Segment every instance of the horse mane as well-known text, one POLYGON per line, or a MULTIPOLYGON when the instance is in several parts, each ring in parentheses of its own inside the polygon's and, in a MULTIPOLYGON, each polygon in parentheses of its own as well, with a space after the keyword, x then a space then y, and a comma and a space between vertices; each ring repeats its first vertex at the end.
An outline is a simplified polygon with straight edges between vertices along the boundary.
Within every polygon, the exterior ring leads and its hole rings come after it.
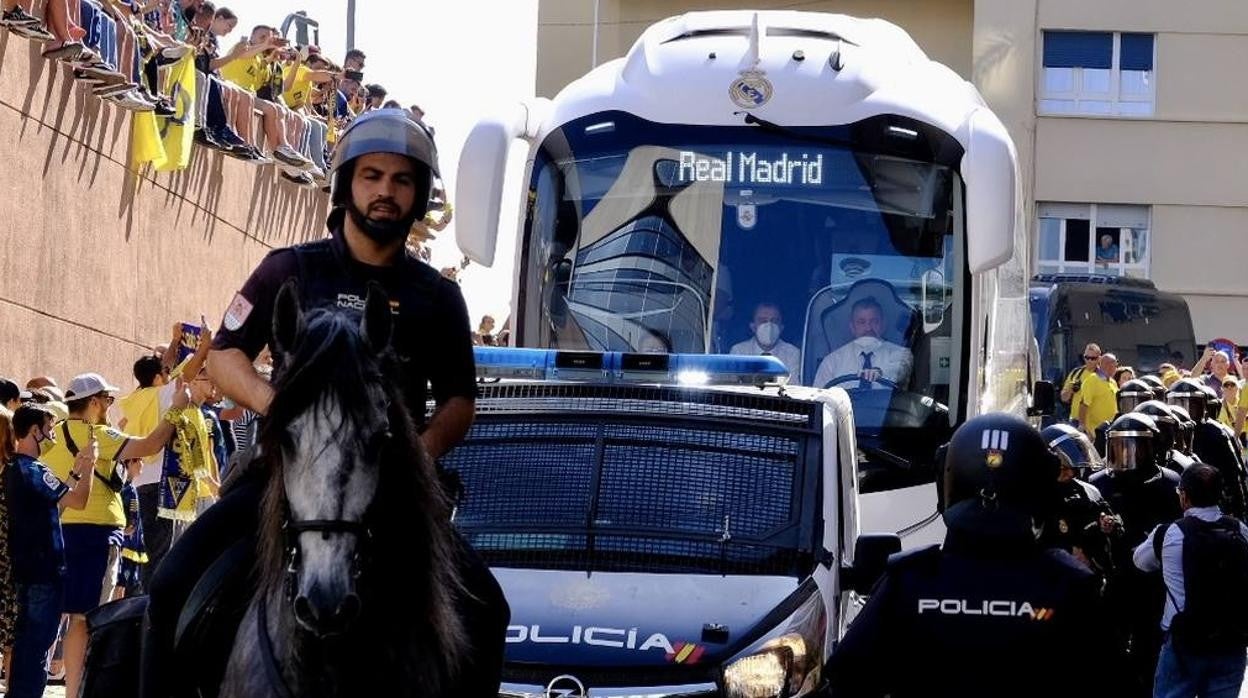
MULTIPOLYGON (((258 438, 270 473, 262 504, 258 558, 260 593, 280 597, 285 587, 286 541, 283 525, 288 511, 284 483, 284 449, 289 442, 288 426, 327 397, 336 400, 347 415, 376 409, 367 386, 382 385, 388 399, 391 440, 381 451, 379 483, 365 520, 371 531, 365 575, 360 588, 364 612, 353 632, 368 640, 406 635, 409 647, 396 646, 391 667, 401 672, 405 665, 415 661, 410 643, 418 643, 443 684, 455 674, 468 644, 456 601, 466 592, 457 571, 459 553, 450 521, 451 509, 433 462, 423 449, 398 385, 398 362, 391 348, 378 352, 369 346, 355 317, 328 309, 305 310, 305 328, 274 380, 275 395, 258 438)), ((361 449, 366 445, 356 442, 343 447, 361 449)), ((349 438, 350 429, 342 429, 343 438, 349 438)))

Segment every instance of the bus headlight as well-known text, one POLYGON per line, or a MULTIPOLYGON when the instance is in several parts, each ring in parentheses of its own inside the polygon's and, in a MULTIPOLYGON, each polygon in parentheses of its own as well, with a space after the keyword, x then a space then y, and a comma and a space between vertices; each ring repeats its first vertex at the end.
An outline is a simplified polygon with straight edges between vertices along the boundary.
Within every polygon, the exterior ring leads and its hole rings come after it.
POLYGON ((724 669, 724 688, 727 698, 795 698, 806 695, 819 687, 823 663, 823 648, 827 625, 827 614, 821 597, 816 590, 787 620, 737 658, 727 664, 724 669))

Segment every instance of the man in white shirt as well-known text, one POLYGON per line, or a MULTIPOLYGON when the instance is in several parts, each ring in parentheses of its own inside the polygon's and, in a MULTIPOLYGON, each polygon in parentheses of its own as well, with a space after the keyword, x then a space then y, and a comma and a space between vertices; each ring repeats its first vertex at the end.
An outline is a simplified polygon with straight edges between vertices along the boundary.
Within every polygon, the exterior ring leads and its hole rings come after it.
POLYGON ((781 312, 777 305, 764 301, 755 308, 750 328, 753 336, 747 340, 731 346, 730 355, 768 355, 775 356, 788 368, 791 379, 795 381, 800 380, 801 352, 799 348, 785 341, 780 338, 784 328, 781 312))
POLYGON ((882 339, 883 325, 883 311, 879 303, 872 297, 865 297, 855 302, 851 309, 849 328, 854 339, 826 356, 819 365, 812 387, 824 388, 832 379, 848 375, 857 376, 859 381, 856 385, 848 381, 841 384, 845 388, 883 389, 891 387, 876 381, 884 379, 899 385, 908 379, 913 363, 913 356, 909 349, 882 339))

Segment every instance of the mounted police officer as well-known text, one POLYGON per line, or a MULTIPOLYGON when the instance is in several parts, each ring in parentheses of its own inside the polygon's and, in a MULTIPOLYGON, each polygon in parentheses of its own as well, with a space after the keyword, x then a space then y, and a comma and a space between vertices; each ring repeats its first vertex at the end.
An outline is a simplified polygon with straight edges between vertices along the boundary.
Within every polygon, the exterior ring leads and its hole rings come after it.
POLYGON ((1167 394, 1167 403, 1185 408, 1195 423, 1192 445, 1193 452, 1201 461, 1217 468, 1221 473, 1225 496, 1222 503, 1223 512, 1242 520, 1248 515, 1248 481, 1237 440, 1227 429, 1214 418, 1216 414, 1208 410, 1211 391, 1199 380, 1188 378, 1174 382, 1167 394))
POLYGON ((1058 457, 1061 467, 1058 480, 1056 508, 1046 525, 1041 539, 1044 544, 1069 552, 1104 579, 1112 572, 1113 565, 1110 553, 1110 537, 1121 534, 1122 522, 1112 511, 1099 491, 1085 480, 1088 476, 1102 467, 1102 461, 1085 434, 1069 424, 1053 424, 1040 432, 1050 450, 1058 457))
POLYGON ((944 545, 895 556, 834 655, 828 673, 833 693, 839 697, 878 696, 1112 696, 1112 677, 1097 664, 1086 665, 1078 682, 1045 667, 1054 648, 1080 646, 1099 633, 1102 615, 1098 578, 1068 553, 1040 545, 1038 531, 1051 514, 1061 466, 1037 431, 1013 415, 994 414, 973 418, 956 431, 948 447, 941 490, 947 533, 944 545))
POLYGON ((1136 407, 1136 412, 1152 417, 1159 431, 1158 454, 1160 465, 1181 475, 1183 471, 1199 461, 1179 450, 1180 431, 1183 426, 1173 408, 1158 400, 1150 400, 1136 407))
MULTIPOLYGON (((335 307, 352 312, 362 310, 369 284, 378 284, 386 291, 394 318, 393 346, 402 369, 401 388, 427 454, 436 459, 457 443, 468 430, 474 414, 475 376, 468 313, 458 286, 407 253, 405 243, 413 224, 425 216, 438 172, 435 146, 428 133, 397 109, 381 109, 361 116, 340 136, 331 169, 333 209, 328 218, 329 238, 272 252, 261 263, 228 307, 207 366, 216 385, 235 402, 264 416, 273 398, 273 387, 254 370, 252 362, 271 339, 273 308, 278 289, 289 279, 297 279, 303 308, 335 307), (437 408, 426 418, 426 394, 431 392, 437 408)), ((185 600, 202 573, 232 544, 255 531, 265 477, 256 463, 241 466, 220 501, 205 513, 169 553, 153 577, 144 650, 143 697, 161 698, 178 693, 172 649, 175 625, 185 600)), ((465 543, 460 572, 465 589, 459 604, 470 649, 461 669, 473 685, 459 684, 459 695, 498 695, 508 608, 496 580, 465 543)))
POLYGON ((1164 588, 1155 576, 1146 575, 1135 568, 1132 558, 1134 548, 1159 524, 1174 520, 1181 514, 1177 494, 1179 475, 1159 465, 1160 431, 1151 417, 1137 413, 1129 413, 1116 419, 1107 430, 1107 468, 1091 477, 1091 481, 1123 523, 1123 532, 1111 541, 1111 555, 1115 569, 1107 582, 1106 593, 1121 645, 1128 649, 1132 685, 1121 690, 1122 695, 1151 695, 1152 677, 1161 643, 1158 623, 1164 588))

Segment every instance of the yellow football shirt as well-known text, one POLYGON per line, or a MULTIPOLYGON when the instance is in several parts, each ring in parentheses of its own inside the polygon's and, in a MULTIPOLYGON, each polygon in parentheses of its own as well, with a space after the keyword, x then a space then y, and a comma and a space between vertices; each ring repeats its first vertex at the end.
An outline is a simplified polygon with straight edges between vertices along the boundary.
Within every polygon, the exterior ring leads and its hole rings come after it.
POLYGON ((290 89, 283 93, 283 99, 288 107, 292 109, 299 109, 306 105, 311 93, 312 81, 308 76, 312 70, 304 65, 299 65, 296 69, 295 76, 290 89))
POLYGON ((261 54, 249 59, 238 59, 225 64, 221 69, 221 74, 225 79, 254 94, 262 86, 268 83, 270 76, 269 65, 261 54))
POLYGON ((1072 414, 1077 418, 1079 413, 1079 405, 1087 405, 1087 413, 1084 421, 1081 426, 1085 431, 1090 432, 1103 423, 1111 420, 1117 415, 1117 404, 1116 399, 1117 387, 1112 379, 1101 377, 1097 371, 1086 371, 1075 404, 1072 408, 1072 414))
POLYGON ((67 509, 61 513, 62 524, 84 524, 107 525, 124 528, 127 521, 120 493, 112 490, 105 481, 111 479, 122 450, 132 437, 115 429, 99 425, 92 426, 79 419, 69 419, 54 427, 55 445, 40 458, 59 479, 67 481, 75 459, 67 444, 71 439, 78 449, 85 448, 89 440, 90 430, 94 430, 99 450, 95 470, 99 477, 94 478, 85 508, 79 510, 67 509))

